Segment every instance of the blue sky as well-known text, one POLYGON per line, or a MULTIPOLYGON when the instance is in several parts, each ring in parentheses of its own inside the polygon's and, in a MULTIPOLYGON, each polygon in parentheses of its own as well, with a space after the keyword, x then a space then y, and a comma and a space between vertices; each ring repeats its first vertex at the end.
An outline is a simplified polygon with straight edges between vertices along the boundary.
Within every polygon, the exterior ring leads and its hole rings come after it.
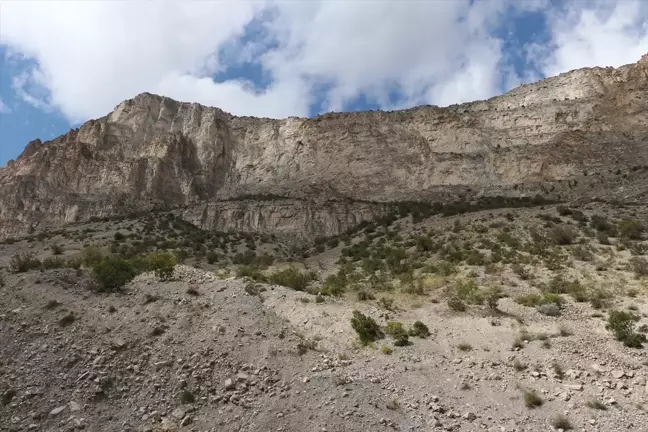
POLYGON ((404 108, 421 104, 445 105, 494 96, 525 82, 584 66, 616 66, 637 61, 648 49, 648 9, 642 1, 601 2, 473 0, 424 1, 286 2, 191 2, 158 4, 153 2, 49 2, 36 6, 0 0, 0 166, 17 156, 31 139, 50 140, 89 119, 105 115, 123 100, 145 91, 219 107, 236 115, 252 115, 279 118, 291 115, 312 116, 322 112, 404 108))

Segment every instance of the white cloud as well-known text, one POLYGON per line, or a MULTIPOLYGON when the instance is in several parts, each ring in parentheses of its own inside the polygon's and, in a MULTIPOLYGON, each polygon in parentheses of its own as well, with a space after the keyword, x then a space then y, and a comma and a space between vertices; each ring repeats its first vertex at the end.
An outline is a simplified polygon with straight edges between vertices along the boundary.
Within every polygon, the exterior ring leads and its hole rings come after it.
POLYGON ((552 13, 549 17, 551 44, 544 49, 536 47, 535 55, 541 55, 539 63, 544 74, 548 76, 583 67, 604 66, 616 67, 638 61, 642 55, 648 52, 648 3, 642 0, 625 0, 615 3, 600 0, 589 2, 574 2, 569 4, 566 9, 552 13))
MULTIPOLYGON (((493 35, 493 29, 524 9, 537 11, 548 5, 547 0, 510 1, 490 0, 341 2, 337 1, 281 1, 123 2, 17 2, 0 0, 0 40, 10 49, 36 61, 36 66, 14 78, 14 89, 21 98, 44 109, 55 107, 74 123, 105 114, 123 100, 145 91, 219 107, 234 114, 278 117, 309 114, 309 107, 323 94, 313 91, 324 88, 324 110, 342 110, 352 99, 362 96, 378 102, 384 109, 427 103, 443 105, 488 97, 500 92, 502 85, 514 85, 530 75, 517 76, 502 51, 502 41, 493 35), (241 78, 215 83, 210 76, 234 64, 242 67, 247 63, 259 64, 272 83, 262 92, 241 78), (251 22, 259 29, 260 40, 241 39, 251 22), (400 99, 395 103, 389 96, 397 89, 400 99)), ((591 15, 576 2, 562 15, 550 15, 552 50, 536 49, 541 55, 535 60, 544 72, 554 74, 585 63, 636 62, 643 33, 633 33, 639 21, 623 17, 632 12, 644 13, 641 1, 619 3, 610 15, 591 15), (604 37, 595 36, 600 27, 605 33, 604 37)))
POLYGON ((7 114, 11 113, 11 109, 0 99, 0 114, 7 114))

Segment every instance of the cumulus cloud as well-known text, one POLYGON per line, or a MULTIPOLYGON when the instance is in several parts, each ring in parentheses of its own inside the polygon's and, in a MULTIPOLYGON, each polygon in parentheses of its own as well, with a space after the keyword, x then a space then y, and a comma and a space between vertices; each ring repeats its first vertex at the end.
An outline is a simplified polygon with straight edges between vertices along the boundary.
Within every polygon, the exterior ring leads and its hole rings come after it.
MULTIPOLYGON (((549 0, 508 1, 502 0, 456 0, 444 2, 337 2, 331 1, 285 2, 270 0, 226 2, 40 2, 0 1, 0 41, 35 64, 14 78, 13 87, 19 97, 39 108, 60 110, 72 123, 103 115, 123 100, 145 91, 219 107, 234 114, 279 117, 309 114, 314 103, 323 110, 343 110, 354 100, 361 97, 388 109, 426 103, 444 105, 492 96, 533 74, 516 72, 503 52, 503 43, 494 30, 521 12, 545 10, 549 0), (257 68, 267 81, 261 86, 242 76, 227 74, 230 68, 257 68)), ((642 2, 627 0, 609 8, 608 2, 567 5, 561 13, 547 13, 552 39, 549 47, 535 46, 533 60, 543 74, 552 74, 584 65, 636 61, 646 45, 645 7, 642 2)))
POLYGON ((534 52, 543 73, 548 76, 583 67, 604 66, 616 67, 635 62, 648 51, 648 3, 642 0, 625 0, 615 3, 606 1, 578 2, 569 3, 564 9, 549 13, 548 22, 550 31, 551 43, 545 47, 535 47, 534 52))

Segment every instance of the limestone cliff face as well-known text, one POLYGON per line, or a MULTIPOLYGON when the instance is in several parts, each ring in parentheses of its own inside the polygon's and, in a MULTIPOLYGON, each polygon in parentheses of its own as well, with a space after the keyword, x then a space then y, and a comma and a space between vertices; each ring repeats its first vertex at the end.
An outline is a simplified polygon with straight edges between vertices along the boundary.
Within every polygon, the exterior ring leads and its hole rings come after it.
POLYGON ((648 56, 644 56, 638 63, 617 68, 594 68, 577 70, 518 88, 493 99, 442 108, 425 106, 402 111, 328 114, 312 118, 270 119, 232 116, 218 109, 144 93, 122 103, 105 117, 91 121, 50 142, 31 141, 21 156, 0 170, 0 236, 19 235, 31 229, 139 210, 180 208, 185 218, 205 228, 291 233, 308 237, 335 234, 363 220, 374 219, 385 211, 379 203, 408 200, 441 201, 472 198, 482 195, 530 196, 538 193, 551 198, 568 200, 596 198, 626 200, 641 199, 646 190, 648 159, 648 56))

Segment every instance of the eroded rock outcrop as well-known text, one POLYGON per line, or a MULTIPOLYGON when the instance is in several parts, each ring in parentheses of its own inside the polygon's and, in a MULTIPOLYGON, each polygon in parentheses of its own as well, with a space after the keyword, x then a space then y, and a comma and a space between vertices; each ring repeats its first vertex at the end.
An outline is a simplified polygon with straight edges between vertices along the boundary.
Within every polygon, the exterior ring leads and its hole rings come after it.
POLYGON ((32 229, 134 211, 179 208, 184 217, 206 228, 291 233, 309 237, 334 234, 384 213, 380 203, 408 200, 443 201, 474 198, 482 195, 529 196, 537 194, 560 200, 591 199, 638 200, 645 194, 648 160, 648 57, 644 56, 638 63, 617 68, 591 68, 577 70, 514 89, 507 94, 487 100, 442 108, 426 106, 400 111, 327 114, 310 119, 292 118, 280 120, 233 116, 218 109, 144 93, 122 103, 105 117, 91 121, 50 142, 32 141, 19 158, 0 170, 0 236, 20 235, 32 229))

